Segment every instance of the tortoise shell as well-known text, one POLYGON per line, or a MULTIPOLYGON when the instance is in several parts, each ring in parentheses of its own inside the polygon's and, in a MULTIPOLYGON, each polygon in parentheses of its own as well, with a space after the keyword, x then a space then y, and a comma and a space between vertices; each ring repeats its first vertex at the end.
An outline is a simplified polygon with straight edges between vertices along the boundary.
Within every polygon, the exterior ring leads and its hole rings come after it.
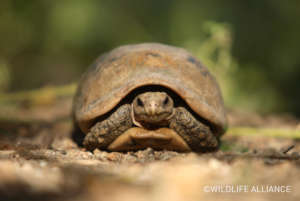
POLYGON ((150 85, 157 85, 165 87, 171 90, 181 97, 194 112, 211 124, 214 134, 218 136, 224 133, 227 127, 227 123, 222 96, 218 85, 215 79, 209 72, 197 59, 184 49, 156 43, 144 43, 142 44, 121 46, 99 57, 83 76, 79 84, 73 103, 73 113, 75 121, 84 133, 87 133, 95 120, 109 112, 125 97, 134 90, 140 87, 150 85))

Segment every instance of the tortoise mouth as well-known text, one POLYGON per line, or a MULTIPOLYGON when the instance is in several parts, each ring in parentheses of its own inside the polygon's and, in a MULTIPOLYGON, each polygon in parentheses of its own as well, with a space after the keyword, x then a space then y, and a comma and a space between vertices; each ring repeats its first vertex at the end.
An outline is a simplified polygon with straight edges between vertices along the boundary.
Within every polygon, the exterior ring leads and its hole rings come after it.
POLYGON ((147 130, 143 128, 133 127, 115 139, 107 148, 108 150, 113 151, 126 151, 144 149, 148 147, 158 150, 163 150, 163 149, 176 151, 185 152, 191 151, 190 147, 187 144, 176 132, 171 129, 167 128, 161 128, 154 130, 147 130))
POLYGON ((132 107, 131 113, 131 117, 135 126, 142 128, 146 128, 149 130, 155 130, 163 127, 164 126, 168 126, 170 122, 169 122, 172 117, 174 116, 175 112, 174 108, 170 114, 170 112, 162 114, 156 115, 140 115, 137 117, 134 113, 134 111, 132 107))

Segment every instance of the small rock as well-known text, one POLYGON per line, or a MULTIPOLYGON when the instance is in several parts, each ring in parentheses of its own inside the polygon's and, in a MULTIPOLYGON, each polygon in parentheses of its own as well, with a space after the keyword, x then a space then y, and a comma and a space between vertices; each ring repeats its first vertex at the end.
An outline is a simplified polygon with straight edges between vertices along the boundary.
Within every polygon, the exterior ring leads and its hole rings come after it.
POLYGON ((93 152, 94 155, 100 154, 102 152, 98 149, 95 149, 93 152))
POLYGON ((48 163, 45 161, 40 161, 40 163, 39 163, 41 167, 43 167, 47 166, 48 163))
POLYGON ((113 161, 120 161, 121 159, 121 154, 117 152, 111 152, 113 153, 108 153, 106 157, 108 160, 113 161))

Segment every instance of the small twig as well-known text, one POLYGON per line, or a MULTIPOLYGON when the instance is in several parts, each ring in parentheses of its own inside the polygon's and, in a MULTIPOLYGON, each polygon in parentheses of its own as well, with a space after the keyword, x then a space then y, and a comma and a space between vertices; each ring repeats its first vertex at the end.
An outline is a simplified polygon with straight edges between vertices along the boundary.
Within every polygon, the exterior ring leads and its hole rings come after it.
POLYGON ((287 153, 295 147, 295 145, 291 145, 287 147, 282 150, 281 152, 285 154, 287 153))

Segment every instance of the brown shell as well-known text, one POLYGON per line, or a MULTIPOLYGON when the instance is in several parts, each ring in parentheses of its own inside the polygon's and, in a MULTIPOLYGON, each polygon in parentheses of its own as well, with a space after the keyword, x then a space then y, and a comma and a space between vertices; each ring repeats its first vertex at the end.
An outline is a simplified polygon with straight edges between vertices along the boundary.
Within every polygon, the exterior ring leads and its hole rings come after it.
POLYGON ((155 43, 146 43, 142 44, 121 46, 99 57, 83 76, 81 80, 74 99, 73 111, 75 120, 83 132, 87 133, 94 119, 110 111, 127 95, 133 90, 139 87, 147 85, 160 85, 168 88, 172 90, 182 97, 194 112, 211 123, 215 127, 214 131, 216 135, 220 135, 225 132, 227 125, 222 96, 218 85, 215 79, 201 63, 187 51, 181 48, 155 43))

